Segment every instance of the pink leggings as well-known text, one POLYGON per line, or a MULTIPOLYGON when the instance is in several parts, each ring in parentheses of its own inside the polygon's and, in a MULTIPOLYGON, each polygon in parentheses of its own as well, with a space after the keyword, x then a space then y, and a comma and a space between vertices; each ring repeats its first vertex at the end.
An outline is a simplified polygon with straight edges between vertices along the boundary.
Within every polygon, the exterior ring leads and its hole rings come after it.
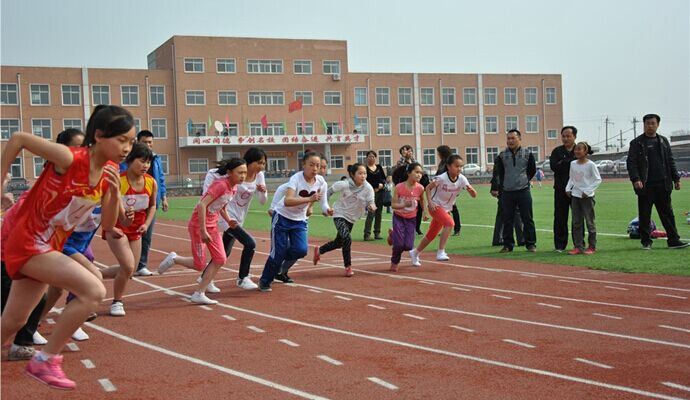
POLYGON ((429 229, 425 237, 430 243, 436 237, 443 227, 454 227, 454 222, 449 212, 442 208, 444 207, 437 206, 435 210, 431 213, 432 219, 429 229))

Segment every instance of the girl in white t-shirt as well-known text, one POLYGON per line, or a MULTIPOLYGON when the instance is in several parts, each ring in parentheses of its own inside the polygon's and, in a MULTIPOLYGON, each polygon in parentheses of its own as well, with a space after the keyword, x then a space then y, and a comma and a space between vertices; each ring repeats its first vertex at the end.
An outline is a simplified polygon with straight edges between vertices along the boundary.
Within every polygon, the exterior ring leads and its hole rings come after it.
POLYGON ((409 253, 414 266, 422 266, 419 257, 420 253, 425 249, 428 244, 432 242, 437 235, 442 230, 437 256, 437 260, 446 262, 449 258, 445 251, 445 247, 454 225, 454 221, 450 214, 457 197, 462 190, 466 190, 473 198, 477 195, 475 190, 469 183, 466 177, 460 173, 463 165, 463 159, 458 155, 454 154, 446 159, 447 172, 435 177, 433 181, 425 189, 428 201, 428 206, 429 212, 432 217, 432 221, 425 237, 421 240, 416 249, 411 250, 409 253))
POLYGON ((334 221, 337 231, 336 238, 320 247, 314 246, 313 262, 315 266, 320 259, 321 254, 340 248, 342 249, 346 277, 350 277, 354 274, 351 267, 351 232, 355 222, 363 216, 367 210, 372 213, 376 210, 373 187, 366 181, 367 174, 366 167, 362 164, 356 163, 348 167, 349 179, 338 181, 329 188, 327 193, 329 198, 336 192, 342 192, 341 197, 334 205, 334 221))
POLYGON ((574 248, 568 253, 572 255, 585 254, 590 255, 596 253, 596 231, 594 207, 594 193, 602 181, 597 166, 586 157, 593 152, 587 142, 578 142, 574 149, 575 159, 570 163, 569 179, 565 189, 566 195, 571 198, 572 222, 572 233, 574 248), (587 225, 588 237, 588 247, 584 249, 584 225, 585 221, 587 225))

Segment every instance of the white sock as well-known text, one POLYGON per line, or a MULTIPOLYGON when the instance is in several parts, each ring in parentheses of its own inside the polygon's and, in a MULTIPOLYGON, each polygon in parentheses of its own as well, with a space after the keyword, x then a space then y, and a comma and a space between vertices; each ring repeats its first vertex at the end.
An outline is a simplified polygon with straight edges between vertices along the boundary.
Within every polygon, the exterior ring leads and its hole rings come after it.
POLYGON ((54 354, 52 354, 42 351, 40 351, 35 354, 35 356, 36 360, 40 362, 44 362, 57 355, 54 354))

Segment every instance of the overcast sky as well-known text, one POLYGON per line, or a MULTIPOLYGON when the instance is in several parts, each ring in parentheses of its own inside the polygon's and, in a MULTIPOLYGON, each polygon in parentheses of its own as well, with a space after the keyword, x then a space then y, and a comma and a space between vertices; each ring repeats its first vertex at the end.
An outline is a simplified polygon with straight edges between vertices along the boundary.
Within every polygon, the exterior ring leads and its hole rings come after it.
MULTIPOLYGON (((654 112, 662 116, 660 131, 665 134, 690 127, 690 10, 687 0, 584 0, 568 2, 549 0, 508 1, 474 0, 375 1, 369 0, 330 1, 270 0, 119 0, 115 1, 79 0, 1 0, 0 62, 4 65, 134 68, 146 69, 146 55, 174 35, 230 36, 348 40, 349 70, 354 72, 555 73, 563 77, 564 123, 578 126, 581 138, 595 142, 604 141, 604 119, 608 116, 615 123, 609 131, 632 130, 632 117, 654 112)), ((624 134, 627 142, 633 138, 631 131, 624 134)))

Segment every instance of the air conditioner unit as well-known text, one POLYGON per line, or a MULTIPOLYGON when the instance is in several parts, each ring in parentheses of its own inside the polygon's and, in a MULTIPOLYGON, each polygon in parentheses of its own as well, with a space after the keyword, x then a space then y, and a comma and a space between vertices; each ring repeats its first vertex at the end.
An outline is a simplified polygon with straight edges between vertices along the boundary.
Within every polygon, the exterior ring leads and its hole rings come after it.
POLYGON ((333 74, 332 75, 332 80, 335 81, 340 81, 341 77, 340 73, 335 73, 333 74))

